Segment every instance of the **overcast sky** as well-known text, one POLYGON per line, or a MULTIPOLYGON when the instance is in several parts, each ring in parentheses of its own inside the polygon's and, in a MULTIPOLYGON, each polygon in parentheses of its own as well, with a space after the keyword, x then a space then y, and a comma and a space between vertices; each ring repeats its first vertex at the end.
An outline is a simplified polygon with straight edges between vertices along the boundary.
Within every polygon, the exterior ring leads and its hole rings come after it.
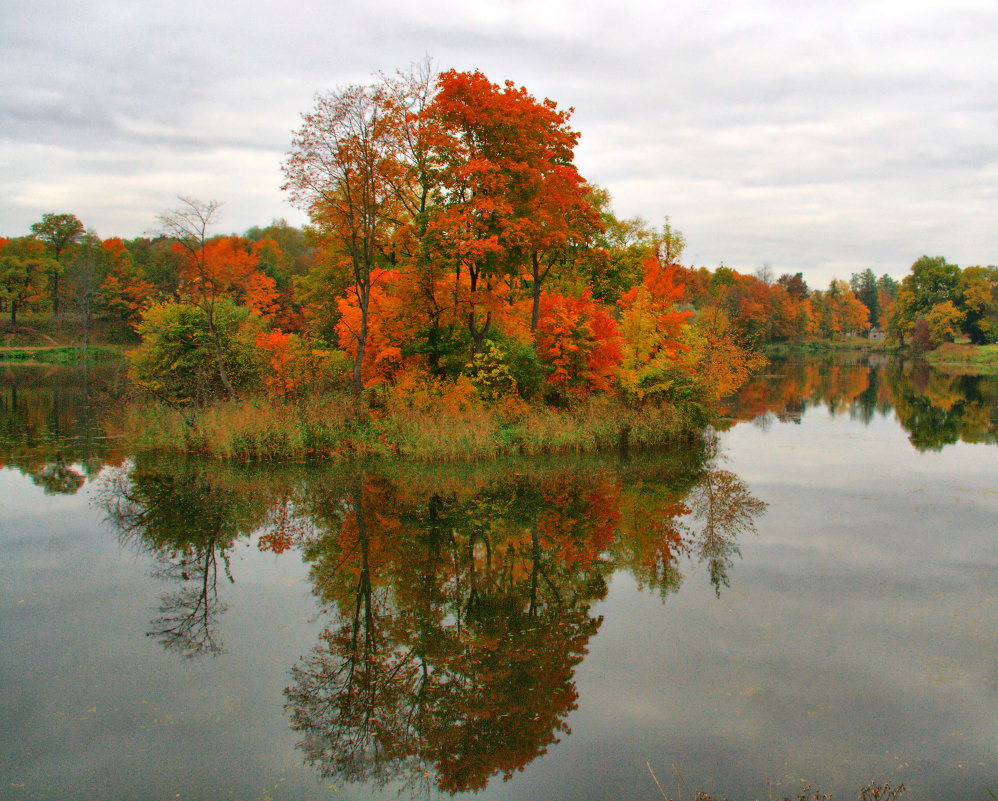
POLYGON ((44 212, 72 212, 102 236, 133 237, 155 229, 157 213, 175 207, 178 194, 225 202, 219 232, 236 232, 283 217, 298 225, 306 220, 283 196, 280 165, 302 113, 312 108, 315 93, 407 67, 429 55, 439 69, 480 69, 497 84, 509 78, 536 95, 576 109, 571 124, 582 135, 575 161, 584 176, 610 190, 618 216, 641 216, 659 226, 666 215, 687 237, 686 262, 715 268, 721 262, 747 273, 768 262, 775 274, 801 271, 814 288, 867 268, 901 277, 920 254, 941 255, 962 266, 998 263, 998 3, 993 0, 682 0, 675 2, 408 0, 287 0, 283 3, 137 0, 0 0, 0 235, 22 235, 44 212))

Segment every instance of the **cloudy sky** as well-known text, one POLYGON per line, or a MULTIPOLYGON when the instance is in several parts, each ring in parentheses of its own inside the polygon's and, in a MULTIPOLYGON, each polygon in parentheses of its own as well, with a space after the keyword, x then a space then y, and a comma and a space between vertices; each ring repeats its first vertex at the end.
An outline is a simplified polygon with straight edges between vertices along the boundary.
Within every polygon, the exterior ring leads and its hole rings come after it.
POLYGON ((685 261, 714 268, 721 262, 749 273, 768 263, 775 274, 802 271, 812 287, 866 268, 900 277, 921 254, 942 255, 961 266, 998 263, 998 4, 992 0, 690 0, 637 3, 596 0, 421 0, 287 0, 283 3, 119 0, 0 0, 0 235, 22 235, 45 211, 72 212, 102 236, 133 237, 155 229, 157 213, 175 207, 178 194, 225 202, 220 232, 238 232, 283 216, 296 224, 306 221, 281 193, 280 164, 302 112, 312 108, 314 93, 407 67, 429 55, 439 68, 480 69, 495 83, 509 79, 576 111, 571 123, 582 134, 576 162, 585 177, 611 190, 616 213, 660 224, 667 215, 689 241, 685 261))

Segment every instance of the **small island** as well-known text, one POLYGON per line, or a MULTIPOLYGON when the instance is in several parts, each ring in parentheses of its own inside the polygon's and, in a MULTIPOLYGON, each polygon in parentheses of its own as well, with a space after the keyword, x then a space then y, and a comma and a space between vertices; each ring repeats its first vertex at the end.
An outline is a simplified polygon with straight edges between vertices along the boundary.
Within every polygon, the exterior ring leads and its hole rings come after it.
POLYGON ((425 65, 366 85, 344 87, 319 96, 294 135, 283 168, 286 193, 312 220, 303 231, 281 221, 237 235, 215 235, 222 204, 181 197, 179 207, 161 215, 154 238, 102 239, 71 214, 45 214, 30 236, 0 241, 0 307, 10 316, 3 358, 69 358, 108 340, 128 350, 135 393, 127 428, 137 450, 189 452, 245 460, 403 456, 430 461, 651 448, 690 439, 717 420, 719 403, 765 363, 764 352, 844 347, 933 351, 964 369, 979 368, 996 336, 995 267, 957 268, 940 257, 919 259, 901 283, 868 270, 811 291, 800 273, 775 278, 767 265, 746 276, 722 264, 713 270, 681 265, 686 239, 667 219, 661 229, 613 214, 609 193, 581 177, 573 161, 579 134, 569 126, 570 113, 510 82, 494 84, 478 71, 435 74, 425 65))

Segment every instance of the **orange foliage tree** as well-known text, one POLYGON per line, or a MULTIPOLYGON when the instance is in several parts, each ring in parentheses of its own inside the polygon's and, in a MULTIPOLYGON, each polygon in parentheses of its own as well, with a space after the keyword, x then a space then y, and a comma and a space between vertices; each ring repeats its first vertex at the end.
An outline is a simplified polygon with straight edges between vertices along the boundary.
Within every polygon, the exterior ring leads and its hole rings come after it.
POLYGON ((540 312, 541 283, 570 242, 585 237, 588 230, 597 227, 600 218, 587 199, 583 182, 571 161, 578 136, 567 124, 570 112, 560 111, 552 100, 540 102, 508 80, 503 87, 492 83, 481 73, 450 71, 439 76, 436 95, 425 112, 434 122, 433 156, 440 202, 434 209, 428 232, 438 254, 449 261, 455 274, 468 276, 468 294, 464 311, 475 355, 491 330, 498 306, 511 298, 528 262, 533 286, 533 328, 540 312))
POLYGON ((398 96, 383 85, 355 85, 317 97, 314 111, 303 116, 303 125, 295 132, 291 151, 282 167, 287 180, 284 186, 294 203, 306 210, 347 278, 348 290, 359 314, 356 326, 352 330, 356 340, 354 370, 354 393, 360 398, 368 336, 368 317, 372 291, 380 272, 390 267, 395 258, 396 244, 409 223, 398 193, 408 167, 401 155, 409 117, 398 96))
POLYGON ((152 301, 155 294, 155 287, 145 279, 141 269, 134 262, 121 239, 116 237, 103 240, 102 247, 108 260, 109 266, 108 272, 99 289, 99 299, 106 311, 135 326, 140 321, 142 313, 152 301))
POLYGON ((616 321, 586 292, 579 298, 551 292, 541 293, 540 312, 535 341, 538 357, 552 369, 547 381, 554 387, 574 393, 596 390, 608 390, 617 372, 621 354, 620 336, 616 321))

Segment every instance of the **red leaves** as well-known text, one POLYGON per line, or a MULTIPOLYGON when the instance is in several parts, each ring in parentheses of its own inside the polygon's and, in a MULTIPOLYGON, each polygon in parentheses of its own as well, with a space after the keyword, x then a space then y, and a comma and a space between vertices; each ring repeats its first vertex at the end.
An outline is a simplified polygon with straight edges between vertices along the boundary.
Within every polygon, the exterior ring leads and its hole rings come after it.
POLYGON ((554 386, 577 391, 609 389, 621 356, 620 338, 616 323, 603 308, 593 301, 588 291, 578 298, 545 292, 541 296, 540 315, 536 337, 536 346, 539 358, 554 368, 548 380, 554 386))

